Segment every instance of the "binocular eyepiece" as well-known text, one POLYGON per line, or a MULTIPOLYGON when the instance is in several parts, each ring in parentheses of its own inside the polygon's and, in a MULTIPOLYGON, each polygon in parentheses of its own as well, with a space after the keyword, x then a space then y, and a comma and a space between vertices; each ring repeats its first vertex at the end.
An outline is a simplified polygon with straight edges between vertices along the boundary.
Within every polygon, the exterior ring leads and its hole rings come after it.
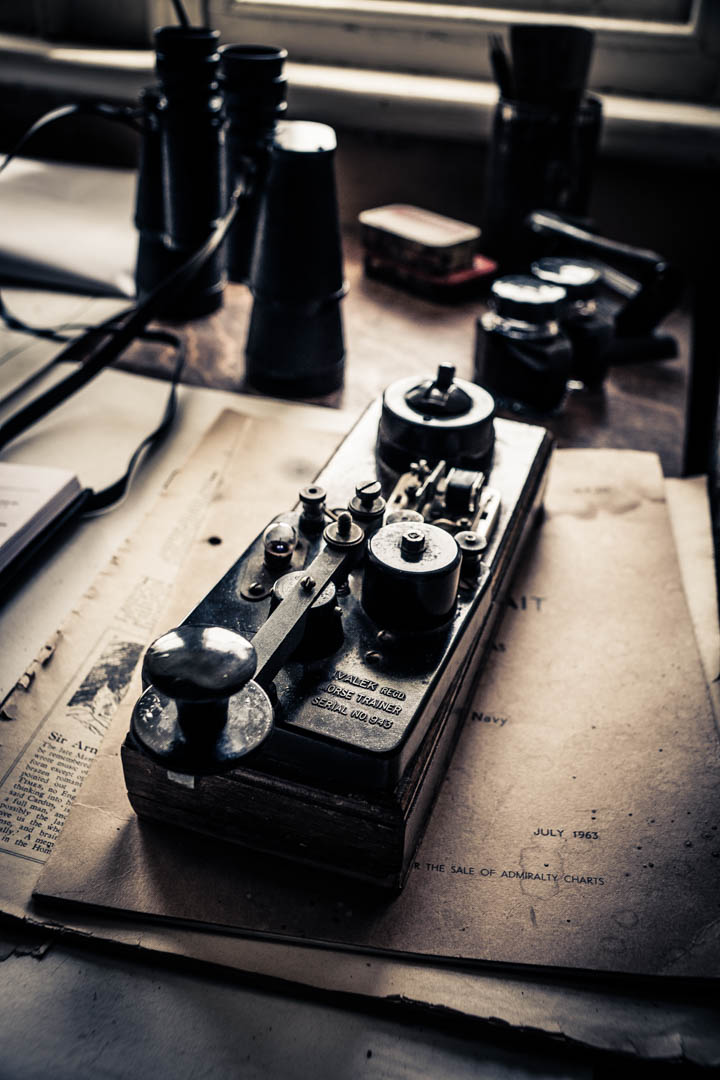
MULTIPOLYGON (((144 132, 139 175, 136 220, 140 233, 136 279, 138 295, 142 298, 201 247, 226 211, 227 198, 224 165, 225 117, 218 82, 219 63, 218 32, 207 28, 170 26, 155 30, 157 85, 144 91, 141 98, 144 132)), ((219 249, 200 270, 191 285, 176 295, 162 314, 169 317, 191 318, 209 314, 220 306, 226 278, 223 253, 219 249)))
POLYGON ((282 69, 288 54, 285 49, 269 46, 232 44, 221 47, 220 84, 224 99, 227 122, 225 150, 226 183, 229 190, 234 190, 243 182, 248 188, 226 242, 227 270, 230 281, 248 283, 257 222, 271 154, 276 125, 286 112, 287 79, 282 69))

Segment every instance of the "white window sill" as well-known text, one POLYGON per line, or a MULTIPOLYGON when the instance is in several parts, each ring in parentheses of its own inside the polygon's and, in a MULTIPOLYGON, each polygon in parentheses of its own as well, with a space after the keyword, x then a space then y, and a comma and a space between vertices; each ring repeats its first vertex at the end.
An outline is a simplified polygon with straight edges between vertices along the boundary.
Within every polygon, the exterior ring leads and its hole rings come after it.
MULTIPOLYGON (((489 137, 498 88, 492 83, 458 79, 310 65, 287 64, 292 112, 324 121, 334 125, 470 141, 484 141, 489 137)), ((647 157, 687 164, 717 166, 720 162, 720 108, 601 94, 604 116, 602 152, 616 156, 647 157)))
MULTIPOLYGON (((290 115, 323 121, 337 127, 475 142, 487 140, 498 90, 490 82, 311 64, 287 63, 290 115)), ((0 83, 14 87, 51 90, 66 94, 69 100, 89 96, 133 100, 142 87, 154 81, 154 54, 149 50, 113 50, 66 46, 10 35, 0 35, 0 83)), ((687 165, 716 167, 720 162, 720 107, 607 95, 602 95, 604 114, 602 152, 614 156, 647 158, 687 165)))

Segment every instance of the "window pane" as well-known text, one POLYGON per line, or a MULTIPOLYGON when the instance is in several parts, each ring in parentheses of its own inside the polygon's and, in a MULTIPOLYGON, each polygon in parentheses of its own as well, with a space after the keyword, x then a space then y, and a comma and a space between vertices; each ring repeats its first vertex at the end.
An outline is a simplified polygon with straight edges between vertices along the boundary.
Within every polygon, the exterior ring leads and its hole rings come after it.
POLYGON ((452 0, 452 2, 466 3, 475 6, 509 13, 510 17, 515 13, 529 13, 580 16, 602 18, 613 18, 636 21, 641 20, 687 24, 691 18, 692 0, 485 0, 480 4, 475 0, 452 0))

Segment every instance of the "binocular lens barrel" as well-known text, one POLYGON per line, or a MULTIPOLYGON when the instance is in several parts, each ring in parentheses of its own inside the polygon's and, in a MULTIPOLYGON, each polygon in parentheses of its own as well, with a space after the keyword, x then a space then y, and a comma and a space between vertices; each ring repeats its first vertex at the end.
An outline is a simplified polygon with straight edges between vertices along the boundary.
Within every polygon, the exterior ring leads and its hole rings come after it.
POLYGON ((336 139, 334 130, 326 125, 303 121, 284 121, 277 126, 257 227, 250 282, 254 300, 246 348, 246 373, 249 383, 264 392, 294 397, 324 395, 339 388, 343 382, 345 348, 340 304, 345 292, 334 166, 336 139))
POLYGON ((179 265, 180 259, 177 253, 169 249, 165 242, 165 219, 162 180, 162 157, 158 107, 162 94, 159 87, 152 86, 141 91, 140 104, 142 112, 143 138, 141 142, 136 203, 135 222, 138 232, 138 245, 135 278, 138 298, 142 300, 179 265))
MULTIPOLYGON (((219 52, 217 46, 220 32, 202 27, 168 26, 155 30, 156 67, 161 93, 157 108, 161 160, 165 243, 180 263, 205 242, 227 209, 224 166, 224 117, 222 97, 218 85, 219 52)), ((201 271, 189 288, 176 297, 173 307, 184 319, 207 314, 220 307, 225 280, 223 251, 219 250, 201 271)))
POLYGON ((227 190, 231 192, 243 182, 248 192, 242 201, 226 242, 227 270, 231 281, 246 283, 249 277, 253 246, 262 193, 270 158, 270 150, 277 122, 286 110, 287 79, 282 70, 288 51, 273 46, 233 44, 220 48, 220 87, 223 93, 227 120, 225 156, 227 190))

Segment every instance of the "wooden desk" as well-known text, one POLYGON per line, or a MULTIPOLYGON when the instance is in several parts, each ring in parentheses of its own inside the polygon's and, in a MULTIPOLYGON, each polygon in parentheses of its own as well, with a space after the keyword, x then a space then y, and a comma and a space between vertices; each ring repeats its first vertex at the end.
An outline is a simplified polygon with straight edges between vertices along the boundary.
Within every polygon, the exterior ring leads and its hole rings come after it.
MULTIPOLYGON (((363 276, 360 247, 355 234, 345 235, 345 268, 350 290, 343 306, 347 356, 344 390, 308 401, 359 411, 395 379, 411 374, 433 372, 440 361, 454 364, 460 377, 471 378, 476 316, 483 306, 479 300, 455 305, 437 305, 363 276)), ((555 433, 559 446, 632 448, 659 453, 666 476, 681 475, 689 335, 687 316, 676 312, 663 327, 678 339, 680 355, 676 360, 634 365, 612 371, 600 392, 572 392, 559 416, 541 419, 555 433)), ((210 317, 172 327, 180 332, 188 346, 184 382, 230 390, 250 390, 244 383, 244 352, 252 298, 245 286, 228 285, 223 308, 210 317)), ((126 352, 120 365, 145 374, 168 377, 173 364, 170 354, 140 343, 126 352)))

